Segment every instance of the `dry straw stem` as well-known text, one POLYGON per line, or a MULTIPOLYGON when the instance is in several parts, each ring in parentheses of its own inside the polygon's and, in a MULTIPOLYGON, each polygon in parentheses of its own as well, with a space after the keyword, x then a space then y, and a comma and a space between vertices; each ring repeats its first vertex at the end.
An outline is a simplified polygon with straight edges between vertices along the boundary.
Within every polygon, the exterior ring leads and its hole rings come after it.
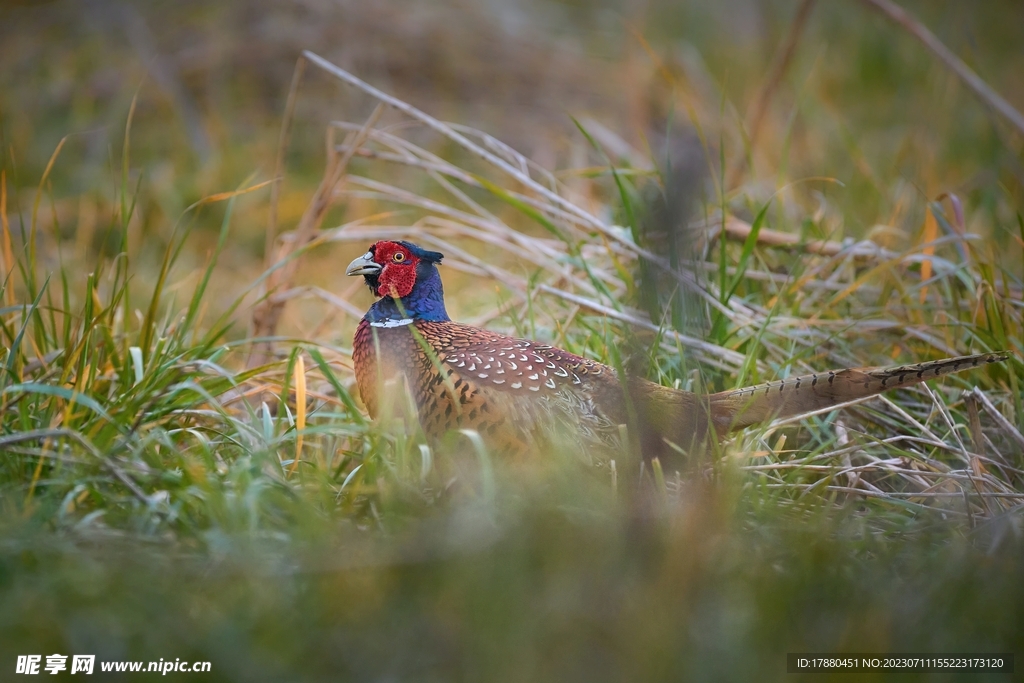
POLYGON ((298 90, 305 68, 306 60, 300 56, 296 64, 290 84, 284 115, 279 136, 273 183, 271 190, 270 206, 267 229, 265 239, 265 256, 267 260, 266 267, 272 265, 270 259, 273 253, 274 242, 277 232, 278 207, 283 179, 285 156, 288 144, 293 116, 297 100, 298 90))
POLYGON ((972 396, 979 401, 984 409, 996 422, 1005 433, 1024 451, 1024 435, 1010 423, 979 388, 975 387, 972 392, 972 396))
POLYGON ((0 273, 3 273, 6 303, 9 306, 13 306, 15 302, 13 275, 15 267, 7 209, 7 193, 6 170, 0 170, 0 234, 0 273))
POLYGON ((540 197, 580 221, 582 225, 599 233, 608 240, 636 256, 642 256, 666 271, 678 275, 682 284, 687 285, 686 274, 676 274, 666 259, 646 250, 628 239, 624 233, 607 224, 536 180, 529 173, 530 165, 523 157, 495 139, 482 134, 484 146, 473 142, 463 133, 461 127, 449 125, 436 119, 407 103, 387 94, 308 50, 302 53, 309 61, 331 74, 401 112, 454 142, 463 148, 507 174, 540 197), (500 155, 513 154, 516 165, 500 155), (487 150, 486 145, 495 148, 494 152, 487 150))
MULTIPOLYGON (((992 88, 938 39, 934 34, 897 4, 887 0, 860 0, 884 15, 919 40, 968 86, 985 105, 1003 117, 1020 133, 1024 135, 1024 116, 992 88)), ((774 58, 764 84, 755 98, 747 124, 748 147, 753 149, 756 145, 765 113, 791 62, 803 30, 814 4, 814 0, 803 0, 797 11, 786 38, 774 58)), ((733 187, 738 182, 745 167, 745 156, 741 152, 730 166, 725 187, 733 187)))
POLYGON ((203 124, 203 117, 197 104, 183 83, 175 59, 169 59, 158 49, 157 40, 142 13, 137 9, 136 3, 119 3, 117 14, 123 23, 125 34, 152 78, 174 105, 186 131, 191 146, 202 164, 206 164, 212 156, 212 146, 203 124))
POLYGON ((874 8, 919 40, 968 86, 985 105, 1005 118, 1019 133, 1024 134, 1024 116, 989 86, 968 66, 951 51, 929 30, 901 7, 889 0, 862 0, 860 1, 874 8))
MULTIPOLYGON (((760 133, 761 125, 769 103, 777 90, 795 54, 796 48, 814 4, 815 0, 803 0, 798 8, 783 45, 776 54, 769 69, 769 75, 754 101, 748 123, 748 138, 747 145, 751 150, 755 147, 760 133)), ((731 165, 726 182, 726 188, 734 187, 740 178, 745 166, 745 155, 741 152, 731 165)))
MULTIPOLYGON (((327 162, 323 178, 294 232, 289 240, 282 240, 274 254, 274 269, 267 278, 264 289, 267 294, 253 309, 253 338, 265 339, 274 336, 286 299, 276 296, 289 290, 298 266, 297 251, 307 245, 316 235, 328 210, 333 202, 335 189, 342 178, 352 157, 351 152, 339 155, 334 149, 333 136, 329 132, 327 148, 327 162)), ((248 362, 248 368, 258 367, 267 363, 272 357, 271 341, 258 341, 253 346, 248 362)), ((360 132, 354 136, 352 147, 358 147, 365 140, 369 130, 375 125, 382 112, 382 108, 378 106, 371 114, 360 132)))
POLYGON ((602 222, 579 207, 544 187, 531 178, 523 164, 518 168, 496 154, 485 149, 472 141, 454 128, 428 115, 405 102, 383 92, 310 51, 304 51, 303 56, 327 72, 418 121, 511 176, 564 210, 576 216, 594 229, 604 231, 608 229, 602 222))

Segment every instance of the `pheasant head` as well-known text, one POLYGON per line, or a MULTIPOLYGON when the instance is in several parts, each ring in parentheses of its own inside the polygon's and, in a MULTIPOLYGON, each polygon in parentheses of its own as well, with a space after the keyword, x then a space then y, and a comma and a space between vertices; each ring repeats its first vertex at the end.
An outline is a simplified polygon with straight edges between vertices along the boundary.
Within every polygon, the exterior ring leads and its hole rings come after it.
POLYGON ((348 276, 361 275, 374 295, 380 298, 371 308, 367 315, 371 322, 380 322, 410 320, 433 321, 446 321, 450 319, 445 309, 441 278, 436 266, 442 261, 443 253, 430 251, 405 241, 380 241, 373 244, 364 255, 352 261, 345 271, 348 276))

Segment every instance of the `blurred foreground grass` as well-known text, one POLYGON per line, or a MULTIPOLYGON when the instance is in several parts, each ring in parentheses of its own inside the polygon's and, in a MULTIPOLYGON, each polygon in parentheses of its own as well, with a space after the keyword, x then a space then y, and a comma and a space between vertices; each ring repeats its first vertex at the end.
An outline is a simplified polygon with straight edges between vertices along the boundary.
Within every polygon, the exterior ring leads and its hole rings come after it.
MULTIPOLYGON (((502 25, 480 4, 453 20, 452 9, 418 15, 397 4, 343 11, 309 2, 305 18, 268 4, 263 23, 243 6, 146 5, 137 17, 102 2, 85 13, 57 2, 47 15, 4 7, 6 69, 0 82, 4 129, 4 280, 0 298, 0 521, 0 671, 12 673, 16 654, 95 653, 101 659, 188 659, 214 662, 208 680, 644 680, 785 678, 786 651, 1021 651, 1023 448, 1021 144, 912 43, 854 6, 818 8, 756 148, 745 149, 741 116, 792 9, 745 5, 594 9, 522 4, 502 25), (923 360, 957 352, 1016 351, 1010 364, 790 425, 743 434, 717 460, 668 479, 648 506, 598 472, 550 453, 531 469, 491 462, 485 452, 431 453, 403 429, 366 423, 350 390, 350 330, 369 297, 337 270, 382 234, 424 240, 448 253, 444 275, 453 315, 552 342, 606 362, 623 362, 666 384, 723 388, 825 367, 923 360), (570 215, 537 189, 389 112, 360 146, 317 244, 305 254, 272 364, 246 371, 248 317, 259 295, 272 163, 290 70, 298 51, 337 41, 336 24, 352 39, 336 60, 365 59, 357 73, 437 115, 495 132, 539 163, 525 173, 582 212, 570 215), (630 242, 640 239, 642 200, 661 179, 651 167, 667 115, 698 131, 699 164, 711 168, 697 220, 711 235, 693 264, 703 291, 696 331, 668 315, 645 334, 630 242), (724 218, 731 225, 837 243, 832 254, 713 239, 724 218), (754 166, 741 183, 722 192, 720 162, 741 152, 754 166), (652 57, 630 37, 623 19, 648 26, 652 57), (364 36, 390 35, 395 48, 374 59, 364 36), (101 42, 121 32, 142 43, 101 42)), ((295 227, 323 168, 322 130, 334 118, 335 143, 349 146, 373 102, 309 68, 300 97, 278 214, 281 230, 295 227)), ((1018 6, 998 2, 977 11, 915 7, 1007 97, 1021 103, 1018 6)), ((486 138, 458 129, 516 165, 520 159, 486 138)))
MULTIPOLYGON (((213 662, 212 675, 195 679, 252 681, 411 680, 578 681, 661 680, 786 680, 786 651, 900 652, 1021 651, 1021 550, 1019 542, 991 543, 994 527, 980 535, 952 529, 939 518, 914 537, 879 537, 853 515, 813 508, 791 516, 751 503, 752 490, 693 491, 685 508, 659 519, 632 519, 610 500, 584 499, 578 485, 529 496, 500 496, 495 505, 468 505, 446 517, 418 520, 398 533, 372 534, 345 527, 313 533, 296 530, 266 538, 246 533, 211 539, 206 551, 129 539, 84 541, 29 528, 5 528, 0 574, 5 606, 0 615, 5 660, 20 652, 90 652, 106 660, 174 658, 213 662)), ((977 680, 977 675, 899 675, 910 680, 977 680)), ((884 675, 813 676, 817 680, 873 680, 884 675)), ((1014 677, 985 674, 985 680, 1010 680, 1014 677)))

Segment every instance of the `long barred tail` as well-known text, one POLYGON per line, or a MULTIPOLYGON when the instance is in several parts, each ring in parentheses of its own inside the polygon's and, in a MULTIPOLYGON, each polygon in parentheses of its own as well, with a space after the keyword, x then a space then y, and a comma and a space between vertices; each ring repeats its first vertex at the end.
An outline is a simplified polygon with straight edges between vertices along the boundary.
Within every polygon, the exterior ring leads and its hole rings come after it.
POLYGON ((775 419, 813 411, 893 389, 923 382, 939 376, 975 368, 981 365, 1005 361, 1010 355, 1008 351, 964 356, 915 364, 881 368, 868 367, 839 370, 802 376, 731 391, 717 393, 710 396, 711 417, 717 432, 722 433, 775 419))

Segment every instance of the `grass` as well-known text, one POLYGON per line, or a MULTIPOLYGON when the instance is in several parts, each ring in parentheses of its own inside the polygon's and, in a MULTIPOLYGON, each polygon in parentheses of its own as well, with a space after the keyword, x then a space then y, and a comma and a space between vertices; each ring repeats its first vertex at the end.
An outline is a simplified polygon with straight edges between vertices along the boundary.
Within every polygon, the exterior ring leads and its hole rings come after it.
MULTIPOLYGON (((956 200, 967 205, 965 221, 937 194, 919 195, 892 180, 894 243, 879 229, 843 241, 864 173, 838 201, 839 183, 783 182, 766 194, 759 176, 697 203, 698 239, 677 278, 642 223, 651 189, 666 181, 638 150, 579 119, 587 165, 554 174, 470 127, 441 122, 396 99, 382 117, 334 123, 333 161, 321 185, 336 202, 316 209, 325 225, 310 244, 282 239, 279 253, 301 265, 296 274, 239 263, 259 209, 298 218, 285 189, 273 210, 258 175, 193 202, 168 201, 158 178, 136 172, 138 113, 129 116, 110 171, 104 249, 69 252, 58 220, 68 202, 53 189, 68 150, 58 148, 29 192, 8 162, 2 184, 4 281, 0 294, 0 508, 0 668, 26 653, 94 653, 102 660, 209 659, 212 680, 590 680, 785 677, 785 653, 799 651, 1021 652, 1022 564, 1024 313, 1013 183, 993 205, 994 182, 956 200), (368 301, 363 291, 321 288, 317 274, 384 236, 407 238, 446 253, 443 277, 457 318, 543 340, 682 388, 722 389, 831 367, 890 364, 1002 349, 1016 352, 1009 363, 805 419, 744 432, 690 472, 657 472, 655 502, 642 508, 615 475, 548 453, 535 468, 497 462, 469 438, 456 453, 431 452, 413 428, 365 420, 352 387, 349 333, 368 301), (265 364, 246 366, 256 339, 244 332, 254 307, 278 294, 288 310, 265 364), (641 267, 657 272, 664 321, 644 314, 641 267), (174 221, 152 228, 160 204, 180 207, 174 221), (686 290, 689 318, 669 302, 686 290)), ((707 150, 736 138, 704 100, 681 122, 702 132, 707 150)), ((766 121, 762 138, 774 145, 794 132, 784 117, 766 121)))

